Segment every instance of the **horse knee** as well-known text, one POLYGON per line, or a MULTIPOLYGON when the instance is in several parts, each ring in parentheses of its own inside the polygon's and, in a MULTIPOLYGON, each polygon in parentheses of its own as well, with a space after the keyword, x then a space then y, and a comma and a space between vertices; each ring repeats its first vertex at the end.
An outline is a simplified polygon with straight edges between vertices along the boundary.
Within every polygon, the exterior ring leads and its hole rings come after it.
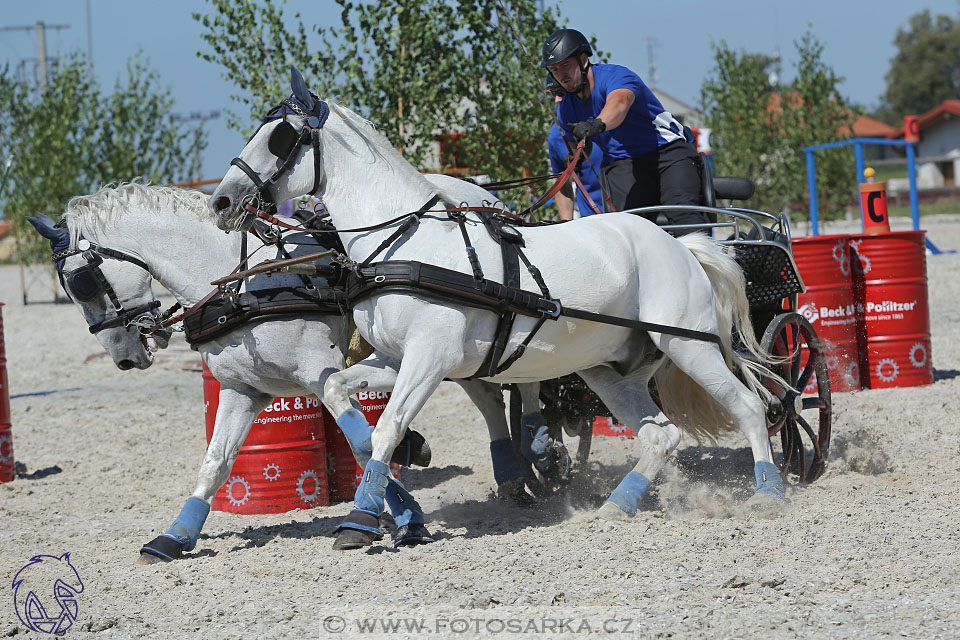
POLYGON ((324 383, 323 390, 323 404, 333 412, 333 416, 337 418, 352 406, 349 400, 349 391, 346 377, 341 371, 330 375, 324 383))

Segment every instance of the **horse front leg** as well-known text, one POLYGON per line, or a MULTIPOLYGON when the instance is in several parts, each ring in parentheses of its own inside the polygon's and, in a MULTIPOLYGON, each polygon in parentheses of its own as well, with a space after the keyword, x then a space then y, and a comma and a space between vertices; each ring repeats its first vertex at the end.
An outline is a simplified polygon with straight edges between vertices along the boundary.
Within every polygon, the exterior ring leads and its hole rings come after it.
POLYGON ((354 508, 338 527, 334 549, 342 550, 360 548, 382 538, 379 526, 379 518, 388 502, 395 513, 399 510, 401 514, 397 519, 398 530, 394 545, 417 544, 434 541, 424 525, 423 512, 416 500, 393 479, 387 463, 411 422, 447 373, 455 368, 450 352, 433 342, 407 345, 406 354, 399 370, 393 393, 372 434, 373 455, 365 466, 363 478, 356 491, 354 508))
MULTIPOLYGON (((350 396, 361 391, 388 391, 392 389, 397 378, 397 367, 389 360, 374 354, 344 370, 331 374, 323 383, 317 397, 323 397, 323 403, 333 416, 348 442, 359 465, 364 468, 372 453, 371 437, 375 426, 369 425, 363 413, 353 406, 350 396)), ((409 429, 395 450, 391 460, 403 466, 429 466, 432 456, 429 445, 421 434, 409 429)))
POLYGON ((192 495, 185 503, 178 517, 167 531, 142 547, 138 564, 148 564, 179 559, 184 552, 193 550, 210 510, 210 502, 218 489, 224 484, 256 417, 271 401, 273 397, 248 388, 242 390, 221 386, 218 408, 213 433, 198 475, 197 485, 192 495))

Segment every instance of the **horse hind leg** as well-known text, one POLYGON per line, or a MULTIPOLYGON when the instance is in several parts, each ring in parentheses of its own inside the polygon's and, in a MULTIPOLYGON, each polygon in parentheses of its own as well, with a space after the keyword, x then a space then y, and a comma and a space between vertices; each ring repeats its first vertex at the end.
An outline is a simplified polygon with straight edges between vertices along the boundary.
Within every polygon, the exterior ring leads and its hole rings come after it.
POLYGON ((562 441, 551 436, 549 427, 540 409, 540 383, 517 384, 521 397, 522 405, 520 451, 524 458, 531 463, 549 485, 558 486, 566 482, 569 478, 572 465, 571 457, 562 441))
POLYGON ((639 459, 635 466, 611 493, 598 512, 599 517, 612 520, 624 520, 635 515, 653 480, 665 464, 667 455, 680 443, 680 430, 660 410, 649 394, 647 385, 651 376, 659 363, 645 367, 635 375, 624 377, 607 367, 597 367, 578 373, 598 395, 618 421, 634 430, 637 436, 639 459))
POLYGON ((494 478, 498 488, 497 493, 499 498, 513 501, 523 506, 531 504, 534 500, 526 490, 527 477, 510 436, 509 426, 506 419, 503 394, 499 385, 478 380, 456 380, 481 413, 487 425, 490 441, 490 449, 494 478))
MULTIPOLYGON (((752 503, 776 502, 785 501, 785 491, 781 475, 773 460, 765 418, 765 410, 762 400, 745 386, 727 366, 718 347, 713 344, 681 338, 668 338, 661 347, 676 366, 703 388, 726 412, 746 438, 751 448, 755 463, 754 470, 756 482, 755 493, 752 503)), ((720 415, 715 422, 720 423, 720 415)))

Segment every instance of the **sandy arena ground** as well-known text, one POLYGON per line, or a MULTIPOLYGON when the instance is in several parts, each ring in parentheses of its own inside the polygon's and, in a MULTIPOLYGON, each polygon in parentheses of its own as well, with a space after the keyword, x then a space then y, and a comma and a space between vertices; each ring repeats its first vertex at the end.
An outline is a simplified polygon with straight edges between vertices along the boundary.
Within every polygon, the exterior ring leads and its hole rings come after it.
MULTIPOLYGON (((168 527, 193 487, 205 445, 201 376, 182 367, 197 356, 179 339, 146 371, 122 372, 106 357, 72 305, 21 304, 16 267, 0 269, 15 452, 27 475, 0 487, 0 637, 35 637, 18 622, 9 584, 34 554, 69 554, 85 585, 71 637, 123 638, 542 637, 580 633, 599 637, 782 638, 960 637, 960 426, 960 255, 927 257, 936 383, 927 387, 835 395, 834 442, 826 475, 811 486, 788 486, 791 508, 770 517, 758 517, 742 507, 753 486, 752 457, 739 435, 702 450, 684 442, 632 522, 594 521, 589 514, 634 463, 633 439, 596 437, 588 467, 564 496, 549 499, 538 511, 496 501, 485 425, 457 386, 446 382, 413 424, 433 444, 434 464, 404 476, 425 510, 436 544, 397 551, 384 544, 356 552, 333 552, 331 532, 350 507, 345 504, 267 517, 211 513, 196 550, 175 563, 137 567, 138 548, 168 527), (388 635, 383 624, 400 626, 388 635)), ((960 217, 925 219, 933 241, 943 249, 960 248, 960 217)), ((41 285, 35 299, 49 297, 49 283, 41 285)))

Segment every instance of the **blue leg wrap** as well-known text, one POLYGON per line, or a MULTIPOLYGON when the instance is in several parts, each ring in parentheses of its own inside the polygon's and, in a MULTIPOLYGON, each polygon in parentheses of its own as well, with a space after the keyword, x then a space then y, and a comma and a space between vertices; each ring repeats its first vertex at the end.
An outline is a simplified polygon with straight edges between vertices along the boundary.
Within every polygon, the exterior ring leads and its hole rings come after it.
POLYGON ((385 498, 388 505, 396 521, 397 528, 412 524, 424 524, 423 512, 420 506, 410 493, 405 490, 399 483, 391 479, 386 487, 385 498))
POLYGON ((755 494, 764 494, 779 499, 785 498, 785 490, 779 469, 772 463, 764 461, 760 461, 755 464, 755 475, 757 483, 755 494))
POLYGON ((367 462, 362 480, 355 493, 355 509, 371 513, 379 517, 384 509, 386 489, 391 478, 387 464, 372 459, 367 462))
POLYGON ((369 425, 363 413, 354 408, 350 408, 337 419, 337 423, 347 440, 359 465, 365 468, 372 455, 372 447, 371 436, 375 427, 369 425))
POLYGON ((490 442, 490 447, 493 469, 496 483, 500 485, 512 480, 523 478, 524 474, 519 463, 512 441, 508 438, 490 442))
POLYGON ((210 509, 210 505, 200 498, 194 496, 187 500, 179 515, 164 536, 175 540, 180 543, 184 551, 190 551, 194 549, 200 532, 210 509))
POLYGON ((524 415, 521 419, 521 452, 524 458, 533 464, 541 464, 548 461, 550 448, 553 442, 549 435, 547 424, 541 414, 524 415))
POLYGON ((632 470, 621 482, 611 494, 607 501, 613 503, 625 513, 631 516, 636 514, 639 504, 650 487, 650 481, 641 473, 632 470))

